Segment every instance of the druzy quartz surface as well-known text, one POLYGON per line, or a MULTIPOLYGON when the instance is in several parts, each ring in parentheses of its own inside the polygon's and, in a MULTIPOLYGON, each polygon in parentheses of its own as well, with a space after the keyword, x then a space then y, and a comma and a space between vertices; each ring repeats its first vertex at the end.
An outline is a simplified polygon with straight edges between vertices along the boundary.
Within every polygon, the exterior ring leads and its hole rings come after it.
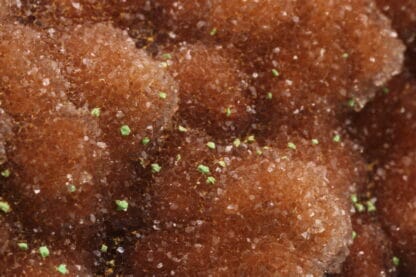
POLYGON ((416 272, 416 214, 414 193, 416 189, 416 95, 415 56, 416 5, 410 0, 188 0, 0 0, 0 276, 351 276, 413 276, 416 272))

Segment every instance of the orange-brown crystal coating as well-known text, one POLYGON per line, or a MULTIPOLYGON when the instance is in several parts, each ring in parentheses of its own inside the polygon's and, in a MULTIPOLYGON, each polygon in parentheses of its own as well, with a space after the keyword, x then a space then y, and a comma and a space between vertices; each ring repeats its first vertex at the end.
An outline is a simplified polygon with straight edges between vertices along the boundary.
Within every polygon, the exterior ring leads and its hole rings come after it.
MULTIPOLYGON (((14 253, 10 253, 10 256, 4 258, 9 259, 10 264, 14 264, 14 267, 4 267, 0 269, 0 274, 4 274, 4 276, 32 276, 36 277, 47 276, 69 276, 73 277, 80 276, 91 276, 92 274, 91 270, 86 267, 75 253, 67 253, 64 251, 59 251, 49 248, 50 252, 50 256, 43 258, 39 254, 38 249, 20 250, 15 246, 12 246, 15 248, 14 253)), ((36 246, 29 244, 30 247, 36 246)), ((40 247, 37 243, 36 247, 40 247)))
POLYGON ((114 155, 123 159, 134 158, 143 148, 142 139, 146 137, 152 138, 158 136, 163 128, 167 126, 177 107, 177 87, 165 68, 159 63, 151 59, 144 51, 136 49, 133 42, 126 33, 107 24, 78 26, 65 32, 60 39, 63 56, 66 68, 64 73, 72 83, 70 98, 79 106, 87 105, 90 109, 101 108, 99 123, 111 148, 119 147, 114 155), (124 124, 132 130, 123 136, 120 129, 124 124))
MULTIPOLYGON (((4 275, 56 275, 54 264, 66 263, 71 276, 77 263, 91 275, 115 273, 141 275, 176 274, 320 276, 337 270, 345 259, 351 235, 349 195, 359 186, 366 185, 366 167, 361 156, 363 149, 349 137, 345 127, 353 127, 347 112, 360 109, 373 98, 375 89, 401 70, 403 46, 373 0, 308 1, 304 0, 202 0, 106 1, 88 0, 26 0, 9 2, 0 0, 0 20, 8 21, 0 26, 0 108, 6 111, 0 115, 0 152, 0 173, 0 201, 8 201, 12 210, 6 214, 9 243, 27 239, 33 250, 45 243, 54 252, 50 260, 23 256, 12 247, 0 269, 13 269, 4 275), (13 218, 21 216, 25 237, 13 228, 20 226, 13 218), (98 250, 102 241, 109 245, 108 252, 98 250), (6 2, 14 4, 12 17, 6 2), (74 187, 65 182, 74 175, 74 187)), ((409 213, 394 212, 394 219, 383 209, 392 207, 398 184, 414 171, 411 166, 414 152, 413 130, 392 125, 397 132, 387 144, 397 144, 397 156, 372 155, 376 143, 385 144, 382 140, 366 145, 366 158, 377 157, 381 166, 374 178, 380 187, 376 204, 386 229, 394 227, 414 214, 411 208, 398 205, 409 213), (395 185, 385 185, 378 175, 385 176, 395 185)), ((413 243, 407 234, 393 241, 405 271, 412 263, 413 243)), ((379 130, 390 124, 389 118, 376 113, 373 118, 379 130)), ((413 191, 406 186, 406 196, 396 193, 408 205, 413 191)), ((371 224, 368 232, 382 239, 384 234, 371 224)), ((401 116, 392 116, 393 121, 402 122, 401 116)), ((413 105, 410 96, 406 108, 413 105)), ((411 119, 403 125, 413 126, 411 119)))
POLYGON ((0 26, 0 47, 2 55, 0 57, 1 68, 0 73, 2 77, 0 80, 1 89, 0 94, 3 108, 12 116, 19 120, 35 120, 39 116, 45 117, 58 111, 62 108, 67 105, 66 89, 68 84, 62 75, 58 62, 54 60, 49 53, 50 48, 46 41, 46 37, 41 33, 36 31, 29 27, 16 24, 2 24, 0 26), (27 45, 33 46, 30 50, 26 49, 27 45))
POLYGON ((197 1, 190 3, 186 1, 158 1, 165 8, 163 18, 169 18, 165 22, 174 21, 170 27, 174 31, 176 24, 190 26, 195 30, 181 39, 193 39, 195 32, 207 40, 214 40, 243 52, 242 56, 251 73, 257 72, 261 78, 256 90, 264 95, 271 90, 282 99, 300 101, 297 105, 310 105, 315 102, 336 104, 351 97, 359 98, 363 105, 372 95, 371 87, 382 84, 390 78, 391 74, 398 73, 400 69, 403 47, 390 27, 390 23, 376 8, 375 2, 354 0, 346 1, 244 1, 226 1, 218 0, 211 3, 204 1, 197 1), (279 77, 272 73, 273 69, 277 70, 279 77), (181 16, 186 10, 188 15, 181 16), (204 28, 199 28, 201 24, 204 28))
POLYGON ((180 97, 180 114, 192 127, 205 129, 211 134, 215 136, 229 136, 240 133, 250 125, 250 117, 253 117, 254 109, 250 104, 248 97, 248 78, 244 73, 240 71, 241 66, 238 61, 227 55, 226 50, 220 47, 208 46, 199 43, 194 45, 185 45, 181 47, 173 53, 172 70, 172 75, 179 81, 180 97))
POLYGON ((0 90, 1 101, 6 112, 15 118, 15 138, 7 144, 6 151, 9 161, 7 165, 12 175, 7 179, 6 189, 20 201, 17 211, 26 215, 25 219, 36 227, 46 228, 48 231, 70 229, 79 224, 91 224, 90 218, 99 208, 99 200, 96 195, 102 190, 102 180, 107 175, 106 160, 108 153, 103 148, 100 138, 101 132, 97 124, 84 112, 75 108, 66 98, 66 81, 63 77, 57 62, 48 55, 49 47, 44 43, 42 34, 29 28, 16 25, 3 25, 0 46, 2 54, 0 60, 2 76, 0 90), (31 52, 25 49, 28 44, 34 46, 31 52))
MULTIPOLYGON (((136 49, 134 43, 125 32, 105 23, 78 25, 73 28, 68 28, 57 37, 57 46, 62 54, 59 58, 65 65, 64 74, 70 82, 69 98, 79 107, 87 106, 90 110, 99 109, 98 121, 103 133, 103 139, 109 150, 112 164, 111 171, 107 179, 112 200, 121 199, 129 200, 130 206, 127 215, 133 214, 127 220, 131 222, 141 222, 133 210, 137 203, 134 194, 140 184, 139 178, 136 173, 136 169, 141 159, 147 159, 150 153, 147 140, 152 143, 158 139, 164 129, 170 127, 172 117, 177 109, 178 95, 176 83, 172 78, 163 63, 152 59, 145 51, 136 49)), ((116 211, 113 203, 110 211, 116 211)), ((110 215, 118 217, 119 212, 110 215)))
POLYGON ((10 231, 10 227, 3 216, 1 216, 0 219, 0 255, 4 255, 8 249, 9 247, 10 231))
POLYGON ((330 188, 344 203, 346 208, 350 206, 350 195, 366 182, 366 164, 361 154, 362 150, 361 146, 355 142, 345 130, 336 118, 331 118, 327 114, 321 115, 312 115, 306 112, 300 112, 299 114, 291 115, 283 118, 288 119, 286 124, 278 124, 272 121, 267 123, 266 128, 271 128, 267 132, 272 135, 266 135, 263 133, 258 134, 258 140, 263 142, 264 145, 273 146, 281 149, 283 148, 292 149, 292 155, 301 160, 306 160, 311 164, 315 166, 324 166, 326 169, 326 176, 330 188), (292 116, 295 121, 291 123, 288 118, 292 116))
POLYGON ((416 2, 411 0, 376 0, 379 7, 392 21, 393 26, 399 34, 403 41, 407 46, 407 59, 406 64, 414 73, 415 71, 414 61, 416 57, 416 42, 415 38, 416 28, 416 2))
POLYGON ((416 143, 416 127, 414 119, 416 114, 416 107, 414 99, 416 92, 416 86, 415 81, 405 73, 388 84, 389 91, 385 90, 381 92, 374 102, 365 109, 359 118, 360 134, 369 148, 368 155, 374 166, 374 179, 376 183, 377 207, 380 212, 382 222, 387 232, 392 239, 395 252, 401 261, 400 265, 402 271, 411 274, 415 273, 413 266, 416 262, 416 240, 415 217, 416 211, 412 205, 416 188, 416 170, 414 162, 416 155, 415 151, 416 143))
POLYGON ((386 13, 392 20, 393 26, 398 32, 406 43, 410 43, 414 42, 414 38, 416 29, 416 2, 409 0, 376 0, 377 3, 382 11, 386 13))
POLYGON ((98 146, 100 142, 97 138, 100 133, 96 125, 76 114, 61 115, 49 121, 39 122, 35 125, 28 123, 22 123, 8 152, 12 174, 10 186, 14 187, 22 201, 19 206, 21 210, 29 221, 33 220, 36 225, 55 230, 62 230, 95 223, 95 213, 100 211, 100 193, 103 189, 103 179, 107 170, 103 162, 106 158, 107 152, 98 146))
POLYGON ((130 0, 126 1, 114 0, 79 0, 75 1, 71 0, 23 0, 15 2, 12 6, 17 12, 24 16, 29 16, 39 24, 48 27, 56 25, 69 25, 79 23, 108 21, 112 19, 121 17, 126 13, 133 13, 138 11, 145 6, 147 1, 143 0, 130 0))
POLYGON ((143 202, 150 213, 147 222, 149 228, 157 231, 143 234, 136 246, 136 253, 131 257, 135 272, 157 272, 164 274, 174 271, 178 274, 192 274, 196 272, 218 273, 222 271, 247 273, 256 272, 256 257, 269 269, 268 274, 276 273, 276 268, 284 268, 291 274, 302 272, 311 274, 336 269, 345 257, 351 230, 348 213, 337 196, 330 191, 325 175, 326 168, 294 157, 289 149, 276 150, 271 148, 263 149, 258 146, 237 145, 218 145, 213 149, 207 146, 210 138, 200 133, 189 130, 184 135, 176 134, 173 143, 166 151, 170 158, 160 164, 162 168, 160 172, 155 174, 155 181, 149 188, 148 195, 143 202), (264 257, 277 249, 272 249, 266 244, 276 244, 276 248, 287 248, 289 260, 277 257, 269 260, 264 257), (256 150, 262 150, 262 155, 256 150))
POLYGON ((0 109, 0 169, 7 161, 6 146, 8 141, 13 137, 13 121, 7 113, 2 109, 0 109))
POLYGON ((350 277, 363 276, 395 276, 396 270, 393 265, 393 255, 390 241, 381 227, 380 224, 371 219, 366 218, 362 216, 353 216, 354 241, 350 249, 350 253, 343 266, 343 270, 340 276, 350 277))

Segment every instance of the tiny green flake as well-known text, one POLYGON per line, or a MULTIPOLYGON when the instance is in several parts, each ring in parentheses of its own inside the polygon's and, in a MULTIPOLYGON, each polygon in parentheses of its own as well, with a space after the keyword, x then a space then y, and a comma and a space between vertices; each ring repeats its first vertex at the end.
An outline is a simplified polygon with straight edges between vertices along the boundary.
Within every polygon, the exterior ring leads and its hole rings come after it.
POLYGON ((100 117, 101 111, 102 110, 98 107, 94 108, 91 110, 91 115, 95 117, 100 117))
POLYGON ((226 116, 229 117, 231 116, 232 112, 231 107, 227 107, 225 111, 226 116))
POLYGON ((39 247, 39 253, 43 259, 44 258, 45 258, 49 256, 50 254, 48 247, 44 246, 40 246, 42 247, 39 247))
POLYGON ((273 98, 273 94, 270 92, 268 92, 266 98, 266 99, 271 100, 273 98))
POLYGON ((393 265, 397 267, 398 266, 400 265, 400 259, 396 256, 395 255, 392 259, 393 265))
POLYGON ((10 206, 7 202, 3 201, 0 201, 0 210, 5 213, 9 213, 11 210, 10 206))
POLYGON ((23 242, 19 242, 21 243, 17 243, 17 244, 19 248, 19 249, 25 251, 29 249, 27 248, 29 248, 27 243, 23 242))
POLYGON ((338 134, 337 134, 333 137, 333 141, 339 143, 341 140, 341 136, 338 134))
POLYGON ((388 94, 390 91, 388 87, 383 87, 382 90, 384 94, 388 94))
POLYGON ((355 106, 355 100, 351 98, 351 99, 348 100, 348 106, 352 108, 355 106))
POLYGON ((219 165, 224 168, 226 167, 226 163, 225 162, 221 160, 221 161, 218 162, 219 165))
POLYGON ((318 145, 319 144, 319 140, 317 139, 312 139, 311 141, 313 145, 318 145))
POLYGON ((123 211, 126 212, 128 208, 129 205, 127 201, 125 200, 116 200, 115 203, 117 207, 118 212, 119 211, 123 211))
POLYGON ((352 231, 352 239, 355 240, 357 236, 357 233, 354 231, 352 231))
POLYGON ((254 141, 256 140, 254 135, 251 135, 247 137, 247 142, 250 143, 256 142, 254 141))
POLYGON ((180 125, 178 128, 179 131, 185 133, 183 132, 187 132, 187 128, 184 127, 180 125))
POLYGON ((102 253, 106 253, 108 250, 108 246, 106 244, 102 244, 100 248, 100 250, 102 253))
POLYGON ((352 194, 351 197, 352 204, 353 203, 355 203, 353 204, 358 203, 358 198, 356 194, 352 194))
POLYGON ((63 275, 65 275, 69 273, 68 269, 67 268, 66 264, 60 264, 56 269, 57 271, 63 275))
POLYGON ((260 156, 261 155, 264 153, 259 149, 257 149, 256 152, 256 154, 260 156))
POLYGON ((344 53, 343 55, 342 53, 342 58, 346 59, 350 56, 349 55, 348 53, 344 53))
POLYGON ((233 145, 238 148, 241 144, 241 140, 237 138, 237 140, 236 138, 233 142, 233 145))
POLYGON ((210 32, 211 37, 212 36, 215 36, 217 32, 217 28, 213 28, 210 32))
POLYGON ((129 136, 131 132, 131 130, 129 126, 127 125, 123 125, 122 127, 121 125, 120 131, 122 136, 129 136))
POLYGON ((166 99, 167 98, 167 94, 164 92, 159 92, 159 97, 162 99, 166 99))
POLYGON ((278 70, 274 69, 272 69, 272 73, 274 77, 278 77, 280 74, 278 70))
POLYGON ((1 177, 2 175, 5 179, 6 178, 10 177, 11 173, 9 169, 6 169, 1 172, 1 177))
POLYGON ((198 165, 197 169, 200 173, 205 174, 209 174, 210 172, 210 171, 209 167, 202 164, 198 165))
POLYGON ((162 168, 159 164, 155 163, 153 163, 152 165, 151 163, 151 167, 152 173, 158 173, 160 172, 162 168))
POLYGON ((144 137, 141 141, 142 144, 145 145, 146 145, 150 142, 150 138, 146 137, 144 137))
POLYGON ((211 141, 206 144, 208 148, 214 150, 216 148, 216 144, 213 142, 211 141))
POLYGON ((180 161, 182 157, 181 156, 180 154, 177 154, 176 159, 176 161, 180 161))
POLYGON ((288 144, 288 148, 293 149, 291 150, 296 150, 297 147, 295 146, 297 145, 292 142, 289 142, 288 144))
POLYGON ((172 55, 170 53, 166 53, 162 55, 162 57, 163 59, 168 60, 172 59, 172 55))
POLYGON ((73 193, 74 192, 75 192, 77 188, 76 187, 75 185, 71 184, 67 186, 69 187, 68 188, 69 192, 73 193))
POLYGON ((367 210, 369 212, 374 212, 376 211, 376 207, 373 201, 370 200, 366 202, 367 210))
POLYGON ((357 212, 361 213, 365 211, 365 206, 363 204, 359 203, 355 203, 354 205, 356 210, 357 210, 357 212))
POLYGON ((216 180, 213 176, 209 176, 206 181, 207 184, 215 184, 216 180))

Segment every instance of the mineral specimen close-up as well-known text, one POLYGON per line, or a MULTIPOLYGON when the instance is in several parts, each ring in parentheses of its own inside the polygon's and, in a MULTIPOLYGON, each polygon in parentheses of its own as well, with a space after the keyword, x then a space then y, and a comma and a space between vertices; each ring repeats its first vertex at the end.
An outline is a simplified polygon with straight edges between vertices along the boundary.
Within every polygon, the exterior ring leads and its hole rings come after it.
POLYGON ((0 276, 266 276, 339 277, 416 276, 416 2, 412 0, 30 0, 0 0, 0 276))

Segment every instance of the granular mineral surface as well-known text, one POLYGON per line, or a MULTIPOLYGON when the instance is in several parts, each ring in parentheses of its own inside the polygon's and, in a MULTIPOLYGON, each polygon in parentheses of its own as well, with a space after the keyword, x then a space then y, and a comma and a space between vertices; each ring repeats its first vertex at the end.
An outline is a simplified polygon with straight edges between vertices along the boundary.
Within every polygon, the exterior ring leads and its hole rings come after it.
POLYGON ((412 0, 104 0, 0 0, 0 276, 299 276, 308 277, 331 276, 415 276, 416 272, 416 97, 415 53, 416 5, 412 0))

